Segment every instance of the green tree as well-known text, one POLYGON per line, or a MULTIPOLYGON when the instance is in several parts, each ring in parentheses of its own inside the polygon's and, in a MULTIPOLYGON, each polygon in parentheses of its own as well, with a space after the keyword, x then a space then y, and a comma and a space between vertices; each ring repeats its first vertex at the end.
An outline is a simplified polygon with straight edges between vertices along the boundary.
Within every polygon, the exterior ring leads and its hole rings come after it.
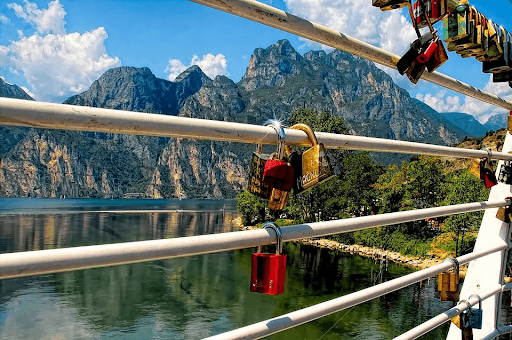
MULTIPOLYGON (((451 205, 484 201, 488 199, 488 192, 480 179, 473 175, 471 175, 467 169, 462 169, 455 177, 453 183, 449 188, 446 198, 446 204, 451 205)), ((450 215, 445 221, 445 229, 455 233, 455 249, 456 257, 460 255, 464 249, 464 236, 465 232, 475 230, 479 228, 483 215, 483 211, 460 214, 450 215), (462 236, 461 244, 459 245, 460 236, 462 236)))
POLYGON ((256 224, 256 223, 264 221, 266 216, 266 211, 267 201, 256 196, 252 194, 249 191, 245 190, 238 195, 237 196, 237 211, 241 214, 242 218, 242 223, 245 225, 256 224))

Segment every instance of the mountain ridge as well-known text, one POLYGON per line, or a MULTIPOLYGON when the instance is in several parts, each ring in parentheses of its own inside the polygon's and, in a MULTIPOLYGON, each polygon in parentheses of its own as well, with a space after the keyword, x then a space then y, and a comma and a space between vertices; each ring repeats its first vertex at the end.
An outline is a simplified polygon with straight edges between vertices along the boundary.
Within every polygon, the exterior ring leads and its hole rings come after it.
MULTIPOLYGON (((301 56, 286 39, 266 48, 255 49, 244 77, 237 83, 224 76, 209 78, 196 66, 189 68, 172 81, 158 78, 147 68, 121 67, 108 70, 83 93, 68 98, 64 103, 198 118, 259 124, 274 116, 285 121, 294 109, 305 107, 321 111, 326 110, 346 120, 355 134, 367 136, 398 139, 450 145, 463 138, 465 134, 437 113, 433 114, 416 103, 405 90, 397 86, 387 74, 366 60, 340 51, 310 51, 301 56)), ((143 196, 157 198, 175 197, 232 198, 243 189, 247 181, 250 157, 256 146, 248 144, 101 133, 33 129, 10 149, 0 154, 0 196, 69 197, 122 197, 127 193, 139 193, 143 196)), ((392 154, 379 154, 380 160, 386 162, 398 160, 392 154)))

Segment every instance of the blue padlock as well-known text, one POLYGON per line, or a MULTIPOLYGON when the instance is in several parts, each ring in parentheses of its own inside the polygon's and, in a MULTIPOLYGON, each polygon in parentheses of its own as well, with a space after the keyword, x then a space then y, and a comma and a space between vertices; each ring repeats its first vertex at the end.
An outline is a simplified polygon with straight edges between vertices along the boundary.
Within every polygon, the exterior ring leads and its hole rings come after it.
POLYGON ((482 329, 483 312, 481 308, 481 300, 482 300, 480 296, 476 294, 472 294, 468 299, 470 299, 473 297, 477 297, 479 301, 479 308, 477 309, 471 309, 470 318, 470 324, 472 328, 478 329, 482 329))

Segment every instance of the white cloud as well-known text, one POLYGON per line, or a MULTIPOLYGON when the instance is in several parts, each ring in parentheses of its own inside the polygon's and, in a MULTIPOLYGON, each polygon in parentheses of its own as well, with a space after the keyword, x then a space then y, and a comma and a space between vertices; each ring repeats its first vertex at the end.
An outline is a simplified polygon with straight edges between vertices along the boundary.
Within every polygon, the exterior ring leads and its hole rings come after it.
POLYGON ((0 15, 0 24, 8 24, 10 23, 10 19, 3 15, 0 15))
POLYGON ((229 75, 229 72, 227 70, 227 61, 224 55, 220 54, 214 55, 209 53, 209 54, 204 55, 201 60, 197 55, 194 55, 189 65, 184 65, 180 60, 174 59, 169 60, 168 64, 164 72, 169 72, 168 79, 172 81, 180 74, 191 66, 195 65, 199 66, 204 73, 209 77, 213 79, 218 75, 229 75))
MULTIPOLYGON (((505 109, 492 105, 470 97, 466 97, 461 101, 459 96, 455 95, 448 95, 447 90, 442 90, 433 95, 429 93, 424 95, 420 94, 416 94, 416 98, 424 102, 439 112, 461 112, 473 115, 476 119, 482 123, 484 123, 492 116, 499 114, 504 114, 508 113, 505 109)), ((492 75, 490 75, 489 81, 483 89, 484 91, 498 96, 507 100, 512 101, 512 89, 507 82, 501 83, 496 83, 492 82, 492 75)))
POLYGON ((64 26, 65 24, 64 17, 66 14, 63 7, 58 0, 55 0, 49 3, 47 10, 40 10, 36 4, 25 0, 25 5, 24 6, 14 3, 7 4, 8 8, 15 10, 15 15, 34 25, 39 33, 46 34, 44 33, 65 34, 64 26))
POLYGON ((295 15, 305 18, 311 21, 325 26, 396 54, 401 54, 416 37, 412 24, 408 21, 401 10, 395 10, 382 12, 377 8, 372 6, 370 1, 362 0, 284 0, 289 11, 295 15))
POLYGON ((100 27, 90 32, 66 34, 64 30, 64 18, 65 12, 59 1, 55 0, 50 3, 47 10, 39 10, 36 4, 26 1, 24 7, 16 4, 9 4, 10 8, 14 9, 16 15, 34 25, 38 33, 26 38, 21 32, 18 41, 13 41, 7 46, 0 46, 0 66, 7 66, 13 73, 21 72, 34 92, 30 95, 39 100, 49 101, 60 100, 64 97, 84 91, 106 70, 121 65, 119 58, 109 56, 105 47, 104 42, 108 35, 104 28, 100 27))

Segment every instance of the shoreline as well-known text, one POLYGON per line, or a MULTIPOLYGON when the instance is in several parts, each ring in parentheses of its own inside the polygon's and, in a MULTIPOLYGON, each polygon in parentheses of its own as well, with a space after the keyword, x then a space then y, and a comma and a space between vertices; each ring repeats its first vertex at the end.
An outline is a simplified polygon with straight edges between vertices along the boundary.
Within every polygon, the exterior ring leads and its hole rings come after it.
MULTIPOLYGON (((306 238, 291 242, 294 242, 326 249, 339 251, 376 260, 387 260, 400 265, 421 270, 442 263, 444 259, 436 257, 427 258, 415 257, 403 255, 397 252, 372 247, 368 247, 356 244, 352 245, 343 244, 335 241, 322 238, 306 238)), ((460 269, 459 273, 461 278, 464 278, 467 272, 468 264, 460 265, 460 269)), ((243 226, 240 222, 239 226, 240 230, 254 230, 258 228, 252 226, 243 226)))

